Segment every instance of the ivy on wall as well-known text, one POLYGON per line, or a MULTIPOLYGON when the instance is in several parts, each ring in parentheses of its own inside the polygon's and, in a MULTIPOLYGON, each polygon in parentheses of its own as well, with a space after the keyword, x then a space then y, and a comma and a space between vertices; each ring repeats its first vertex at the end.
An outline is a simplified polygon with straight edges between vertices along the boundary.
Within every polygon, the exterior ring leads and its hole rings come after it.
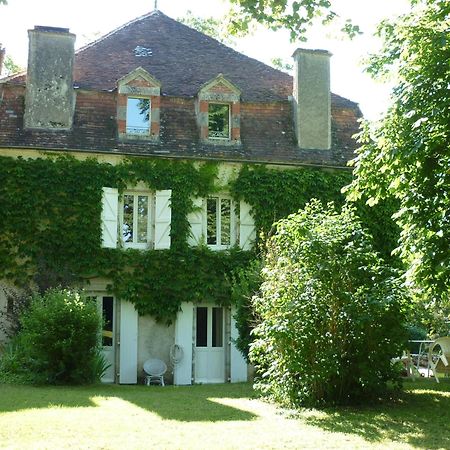
MULTIPOLYGON (((67 155, 34 159, 0 157, 0 279, 9 279, 17 284, 26 284, 38 274, 41 279, 47 277, 47 285, 64 284, 102 276, 111 280, 111 289, 119 298, 133 302, 140 314, 150 314, 160 321, 169 322, 174 319, 182 301, 213 301, 225 305, 230 303, 232 272, 248 265, 254 254, 236 249, 224 252, 213 252, 205 247, 189 248, 186 243, 190 228, 186 217, 193 209, 192 197, 204 197, 217 191, 218 165, 213 163, 197 165, 192 162, 157 159, 132 158, 114 166, 94 159, 78 160, 67 155), (103 186, 116 187, 120 191, 139 182, 144 182, 150 190, 172 189, 172 245, 169 251, 142 251, 101 248, 101 198, 103 186)), ((252 206, 257 228, 265 235, 269 233, 273 222, 299 209, 312 197, 341 204, 345 200, 340 189, 350 181, 351 173, 306 169, 276 170, 260 166, 244 166, 228 188, 236 200, 243 199, 252 206)), ((379 227, 386 248, 393 247, 385 239, 389 214, 380 209, 375 217, 369 210, 363 220, 375 229, 379 227)))
MULTIPOLYGON (((252 206, 252 210, 257 229, 262 233, 263 239, 269 235, 275 222, 304 207, 313 198, 317 198, 324 203, 333 202, 338 208, 344 204, 345 197, 341 189, 351 183, 352 175, 350 171, 304 168, 285 170, 273 169, 260 165, 248 166, 243 167, 238 176, 231 184, 232 195, 237 199, 243 199, 252 206)), ((364 199, 357 204, 358 214, 365 226, 373 237, 376 250, 387 260, 392 261, 391 253, 397 246, 400 230, 391 218, 396 209, 393 200, 386 200, 373 207, 366 206, 364 199)))

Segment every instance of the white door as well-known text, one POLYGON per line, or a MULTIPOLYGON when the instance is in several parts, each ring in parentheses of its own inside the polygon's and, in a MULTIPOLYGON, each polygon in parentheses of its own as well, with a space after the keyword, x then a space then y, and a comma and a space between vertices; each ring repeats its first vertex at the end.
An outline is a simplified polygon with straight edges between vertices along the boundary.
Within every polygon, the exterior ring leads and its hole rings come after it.
POLYGON ((98 296, 98 306, 103 318, 103 326, 101 340, 102 338, 102 353, 109 367, 102 378, 101 381, 105 383, 114 383, 115 379, 115 306, 114 297, 110 296, 98 296))
POLYGON ((195 345, 194 368, 194 381, 197 383, 225 383, 225 312, 223 307, 213 306, 199 306, 195 308, 195 345))

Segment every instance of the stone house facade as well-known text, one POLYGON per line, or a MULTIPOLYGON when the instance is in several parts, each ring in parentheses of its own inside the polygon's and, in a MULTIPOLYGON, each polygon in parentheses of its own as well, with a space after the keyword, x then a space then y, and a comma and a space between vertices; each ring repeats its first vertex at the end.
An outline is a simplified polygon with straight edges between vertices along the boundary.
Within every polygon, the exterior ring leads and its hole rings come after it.
MULTIPOLYGON (((66 155, 81 161, 91 158, 115 168, 125 160, 168 161, 175 163, 191 163, 198 168, 213 161, 217 168, 217 188, 214 194, 192 198, 193 209, 186 215, 189 225, 189 247, 204 246, 217 253, 234 247, 250 251, 256 236, 252 206, 242 200, 236 200, 224 187, 245 166, 261 165, 279 170, 313 167, 324 170, 346 170, 347 161, 352 158, 356 145, 352 137, 357 130, 361 114, 357 104, 330 92, 330 55, 327 51, 298 49, 294 54, 295 72, 294 77, 245 56, 157 11, 153 11, 126 24, 75 52, 74 47, 75 36, 66 29, 37 26, 29 32, 29 59, 27 72, 0 79, 0 158, 29 160, 66 155)), ((248 364, 233 343, 237 335, 233 307, 224 306, 209 298, 181 302, 172 324, 161 323, 149 314, 140 314, 133 303, 117 295, 109 279, 99 273, 84 286, 90 295, 97 297, 100 308, 107 319, 108 329, 104 330, 104 353, 111 365, 105 377, 106 382, 135 383, 142 377, 143 363, 150 357, 163 358, 171 368, 174 384, 246 381, 248 364)), ((175 237, 172 218, 176 215, 173 186, 169 182, 160 189, 151 189, 140 179, 123 187, 105 185, 102 190, 101 239, 103 248, 146 252, 171 251, 175 237)))

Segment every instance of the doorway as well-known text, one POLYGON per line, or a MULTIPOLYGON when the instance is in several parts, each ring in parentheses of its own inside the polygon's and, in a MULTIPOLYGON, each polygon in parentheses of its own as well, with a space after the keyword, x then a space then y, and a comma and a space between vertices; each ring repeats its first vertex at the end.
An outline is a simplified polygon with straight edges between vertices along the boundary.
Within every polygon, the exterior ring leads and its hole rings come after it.
POLYGON ((105 383, 115 383, 115 306, 114 297, 110 296, 99 296, 97 302, 99 310, 103 318, 103 323, 101 337, 102 353, 106 362, 109 366, 102 378, 101 381, 105 383))
POLYGON ((194 320, 195 328, 195 345, 194 368, 194 382, 199 383, 225 383, 225 312, 223 307, 217 306, 197 306, 195 309, 195 316, 194 320))

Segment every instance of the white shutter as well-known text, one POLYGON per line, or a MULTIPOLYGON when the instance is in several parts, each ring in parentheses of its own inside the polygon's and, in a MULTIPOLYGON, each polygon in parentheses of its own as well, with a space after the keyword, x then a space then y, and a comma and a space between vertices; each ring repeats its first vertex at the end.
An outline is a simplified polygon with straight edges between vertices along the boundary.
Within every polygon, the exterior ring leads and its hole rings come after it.
POLYGON ((156 191, 155 200, 155 249, 169 249, 171 244, 171 239, 170 235, 171 227, 171 190, 164 190, 160 191, 156 191))
POLYGON ((247 381, 247 364, 246 360, 242 354, 235 345, 235 340, 239 336, 238 331, 236 327, 236 322, 234 316, 236 313, 236 309, 233 307, 231 310, 231 328, 230 333, 231 337, 230 360, 230 382, 243 382, 247 381))
POLYGON ((192 352, 193 340, 193 317, 194 307, 192 303, 186 302, 182 302, 180 311, 178 311, 175 326, 175 344, 181 349, 178 353, 181 357, 177 364, 174 365, 174 385, 188 385, 192 384, 192 360, 193 356, 192 352))
POLYGON ((101 216, 102 228, 102 247, 109 248, 116 248, 117 244, 118 216, 118 190, 114 188, 104 187, 102 189, 102 212, 101 216))
POLYGON ((203 199, 198 197, 197 197, 192 199, 194 206, 195 210, 193 212, 189 213, 187 218, 189 222, 190 226, 190 234, 188 240, 188 245, 193 246, 199 245, 204 237, 203 228, 203 219, 204 215, 203 206, 203 199))
POLYGON ((240 215, 239 226, 240 224, 239 233, 239 243, 240 247, 244 250, 250 250, 256 237, 255 227, 253 218, 250 213, 251 207, 246 202, 240 201, 240 215))
POLYGON ((138 340, 138 314, 134 306, 131 302, 121 301, 120 305, 120 359, 119 382, 121 384, 137 384, 137 362, 138 340))

